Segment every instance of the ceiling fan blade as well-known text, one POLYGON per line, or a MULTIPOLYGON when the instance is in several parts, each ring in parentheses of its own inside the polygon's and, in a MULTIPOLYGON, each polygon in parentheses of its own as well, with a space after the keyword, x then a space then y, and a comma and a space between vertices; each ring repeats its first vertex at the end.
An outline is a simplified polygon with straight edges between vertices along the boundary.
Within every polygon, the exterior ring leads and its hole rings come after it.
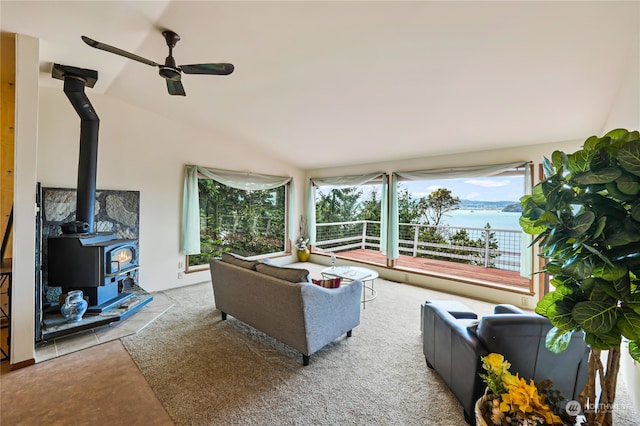
POLYGON ((170 95, 175 95, 186 96, 183 85, 182 85, 181 81, 167 80, 166 81, 168 91, 170 95))
POLYGON ((180 69, 187 74, 195 74, 218 75, 227 75, 231 74, 234 70, 234 66, 229 63, 208 63, 206 64, 180 65, 180 69))
POLYGON ((94 40, 90 38, 85 36, 81 36, 82 40, 87 44, 92 47, 122 56, 148 65, 153 66, 159 67, 160 64, 129 52, 123 50, 100 42, 94 40))

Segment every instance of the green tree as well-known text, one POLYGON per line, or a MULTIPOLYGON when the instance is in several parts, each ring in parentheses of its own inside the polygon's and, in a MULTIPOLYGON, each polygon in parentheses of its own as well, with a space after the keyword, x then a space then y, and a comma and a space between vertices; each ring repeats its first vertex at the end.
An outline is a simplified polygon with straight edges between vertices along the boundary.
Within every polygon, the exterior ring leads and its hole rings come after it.
POLYGON ((285 187, 261 191, 247 191, 229 187, 210 179, 201 179, 198 181, 201 225, 201 255, 189 255, 189 265, 193 266, 207 263, 210 257, 217 256, 226 251, 231 251, 245 256, 249 256, 284 251, 285 209, 285 187))
POLYGON ((321 188, 318 192, 318 199, 316 205, 316 222, 321 223, 340 222, 358 220, 361 211, 359 200, 363 191, 357 187, 343 187, 339 188, 334 188, 330 190, 325 194, 321 188))
POLYGON ((376 189, 374 190, 370 192, 368 198, 362 201, 361 206, 360 220, 377 221, 381 221, 381 201, 378 197, 378 193, 376 189))
POLYGON ((399 185, 398 188, 398 205, 399 223, 420 223, 420 213, 417 209, 418 202, 412 195, 406 187, 399 185))
POLYGON ((432 192, 426 197, 421 197, 417 204, 417 208, 420 213, 422 219, 422 223, 437 226, 439 226, 442 219, 446 213, 457 209, 461 201, 459 197, 454 197, 449 189, 445 188, 439 188, 432 192))

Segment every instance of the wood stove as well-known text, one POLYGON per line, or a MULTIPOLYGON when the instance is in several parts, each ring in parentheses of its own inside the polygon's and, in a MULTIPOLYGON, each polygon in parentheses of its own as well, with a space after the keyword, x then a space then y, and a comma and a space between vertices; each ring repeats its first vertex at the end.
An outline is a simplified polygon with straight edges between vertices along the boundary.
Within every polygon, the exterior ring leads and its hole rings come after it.
POLYGON ((96 233, 94 229, 95 216, 98 139, 99 119, 84 91, 85 86, 93 87, 98 78, 96 71, 62 65, 54 64, 52 72, 53 77, 64 81, 64 92, 81 119, 76 208, 76 220, 61 224, 62 235, 48 238, 48 286, 61 286, 63 294, 73 290, 82 290, 84 295, 89 298, 89 312, 99 312, 119 304, 132 294, 122 292, 135 284, 138 267, 138 245, 136 241, 117 239, 113 233, 96 233))
POLYGON ((123 290, 129 289, 135 284, 138 267, 138 245, 135 240, 115 239, 113 234, 98 233, 81 235, 64 235, 48 238, 48 281, 50 286, 61 286, 63 294, 73 290, 82 290, 84 295, 89 298, 89 312, 93 312, 106 309, 122 301, 127 294, 122 295, 123 290))

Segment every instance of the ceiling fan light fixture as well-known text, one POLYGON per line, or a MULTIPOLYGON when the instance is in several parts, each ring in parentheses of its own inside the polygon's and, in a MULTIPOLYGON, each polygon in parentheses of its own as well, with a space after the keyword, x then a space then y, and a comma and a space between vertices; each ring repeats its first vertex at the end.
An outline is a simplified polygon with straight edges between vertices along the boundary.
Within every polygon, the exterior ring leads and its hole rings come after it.
POLYGON ((179 70, 177 69, 172 68, 164 66, 160 66, 159 69, 159 75, 168 80, 176 81, 180 81, 181 79, 181 74, 179 70))

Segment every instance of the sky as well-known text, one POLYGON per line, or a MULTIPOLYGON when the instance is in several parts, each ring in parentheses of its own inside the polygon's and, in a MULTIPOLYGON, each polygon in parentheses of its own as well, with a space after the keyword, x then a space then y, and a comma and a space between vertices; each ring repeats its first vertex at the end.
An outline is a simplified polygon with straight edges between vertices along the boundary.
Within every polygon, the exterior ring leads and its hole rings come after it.
POLYGON ((451 190, 453 196, 461 199, 479 201, 509 201, 518 202, 523 193, 524 187, 524 183, 523 176, 502 176, 498 177, 466 178, 444 180, 422 181, 409 181, 401 182, 401 185, 406 187, 417 197, 425 196, 439 188, 446 188, 451 190))
MULTIPOLYGON (((506 176, 490 177, 447 179, 426 181, 401 181, 399 186, 408 188, 415 198, 419 198, 427 195, 439 188, 447 188, 452 192, 452 196, 460 198, 462 200, 485 201, 505 201, 518 202, 524 192, 524 176, 506 176)), ((363 198, 368 198, 368 191, 374 190, 373 186, 364 185, 360 188, 363 190, 363 198)), ((326 186, 320 192, 327 192, 334 187, 326 186)), ((378 194, 380 191, 380 185, 375 185, 378 194)))

